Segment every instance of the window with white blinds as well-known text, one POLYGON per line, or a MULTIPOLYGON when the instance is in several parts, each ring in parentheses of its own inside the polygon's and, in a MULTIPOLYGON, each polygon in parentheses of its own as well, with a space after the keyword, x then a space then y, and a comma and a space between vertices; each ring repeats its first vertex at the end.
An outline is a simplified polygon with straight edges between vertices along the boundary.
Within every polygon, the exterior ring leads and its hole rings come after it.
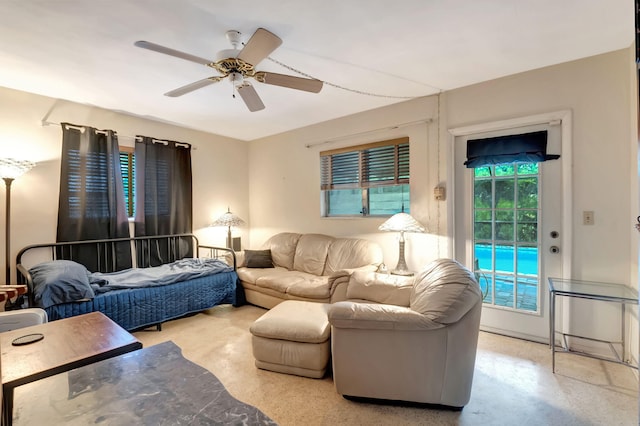
POLYGON ((409 170, 410 160, 409 137, 328 151, 320 152, 321 176, 322 216, 387 216, 402 211, 409 212, 409 187, 410 181, 409 170))

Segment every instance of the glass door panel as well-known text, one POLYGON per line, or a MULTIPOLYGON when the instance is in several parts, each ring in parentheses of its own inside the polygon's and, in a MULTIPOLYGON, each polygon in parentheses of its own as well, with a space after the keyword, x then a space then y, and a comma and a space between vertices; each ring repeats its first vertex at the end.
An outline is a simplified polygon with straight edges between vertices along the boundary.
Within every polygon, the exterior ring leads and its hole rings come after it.
POLYGON ((473 198, 474 202, 474 234, 473 254, 475 261, 475 273, 483 290, 485 304, 508 309, 532 312, 539 312, 540 306, 540 269, 538 253, 540 248, 538 230, 540 188, 538 184, 538 163, 525 163, 479 167, 474 170, 473 198))

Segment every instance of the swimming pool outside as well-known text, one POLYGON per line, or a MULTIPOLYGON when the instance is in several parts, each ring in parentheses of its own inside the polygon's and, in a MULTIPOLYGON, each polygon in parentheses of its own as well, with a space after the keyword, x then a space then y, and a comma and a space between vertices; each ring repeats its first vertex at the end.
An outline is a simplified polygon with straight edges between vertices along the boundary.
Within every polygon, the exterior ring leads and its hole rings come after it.
POLYGON ((500 245, 495 246, 495 268, 493 268, 492 251, 492 244, 475 244, 475 251, 477 275, 483 291, 487 293, 484 299, 484 303, 536 312, 538 303, 538 247, 517 247, 517 259, 514 256, 514 246, 500 245), (495 299, 492 300, 491 287, 494 287, 495 299), (517 293, 514 289, 514 278, 517 283, 517 293), (516 259, 517 261, 517 274, 515 272, 516 259), (514 298, 517 294, 517 299, 514 305, 514 298))

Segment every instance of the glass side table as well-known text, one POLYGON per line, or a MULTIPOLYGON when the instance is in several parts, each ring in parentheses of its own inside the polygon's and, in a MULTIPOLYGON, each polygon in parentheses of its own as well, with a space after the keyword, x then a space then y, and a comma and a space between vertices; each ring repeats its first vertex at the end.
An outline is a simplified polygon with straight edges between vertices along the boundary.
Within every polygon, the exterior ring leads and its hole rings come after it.
POLYGON ((552 352, 552 370, 555 374, 555 352, 566 352, 627 365, 637 369, 638 367, 625 361, 625 337, 626 331, 625 322, 625 305, 638 305, 638 291, 624 285, 618 284, 584 281, 580 280, 555 278, 549 277, 550 307, 550 345, 552 352), (604 301, 617 303, 621 304, 621 342, 616 342, 605 341, 556 331, 555 319, 556 311, 556 296, 604 301), (573 337, 608 344, 615 358, 608 358, 580 351, 571 350, 565 337, 573 337), (563 343, 562 349, 558 349, 554 339, 557 332, 562 335, 563 343), (620 356, 614 346, 614 342, 620 344, 622 349, 620 356))

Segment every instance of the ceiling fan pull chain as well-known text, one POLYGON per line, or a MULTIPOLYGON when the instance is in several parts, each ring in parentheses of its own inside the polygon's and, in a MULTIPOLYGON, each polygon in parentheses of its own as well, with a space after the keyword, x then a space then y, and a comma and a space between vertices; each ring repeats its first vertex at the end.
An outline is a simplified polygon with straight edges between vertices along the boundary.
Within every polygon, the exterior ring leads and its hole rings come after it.
MULTIPOLYGON (((399 96, 379 94, 350 88, 335 84, 327 81, 321 80, 325 84, 333 87, 339 89, 362 95, 370 96, 375 97, 397 99, 413 99, 418 96, 399 96)), ((291 71, 307 78, 320 80, 316 78, 293 67, 279 61, 269 56, 266 59, 291 71)))

